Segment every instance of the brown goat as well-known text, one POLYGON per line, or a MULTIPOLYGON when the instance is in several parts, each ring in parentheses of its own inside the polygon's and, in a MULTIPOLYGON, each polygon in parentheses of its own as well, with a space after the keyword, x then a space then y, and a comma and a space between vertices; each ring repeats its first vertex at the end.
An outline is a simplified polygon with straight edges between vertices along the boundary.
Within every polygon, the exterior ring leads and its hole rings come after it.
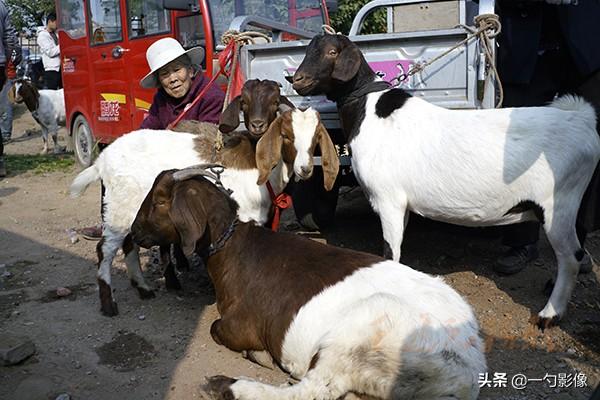
POLYGON ((479 337, 476 319, 467 303, 442 280, 374 255, 329 246, 289 233, 275 233, 253 224, 239 222, 236 216, 237 204, 221 189, 202 177, 190 175, 189 171, 168 170, 160 173, 143 202, 131 229, 133 241, 144 247, 170 242, 180 243, 187 255, 195 252, 203 257, 215 289, 217 305, 221 318, 213 322, 209 333, 216 342, 238 352, 244 352, 252 359, 266 351, 279 366, 301 381, 297 385, 277 387, 243 378, 237 380, 221 376, 210 378, 206 389, 217 399, 250 399, 273 400, 312 399, 335 400, 351 391, 383 399, 411 398, 419 400, 450 399, 475 400, 479 391, 478 375, 486 370, 482 341, 479 337))
POLYGON ((251 138, 258 139, 266 132, 270 124, 280 112, 295 108, 295 106, 284 96, 280 94, 279 83, 269 80, 252 79, 245 82, 240 95, 234 98, 221 115, 219 122, 219 130, 224 133, 228 133, 236 129, 240 125, 239 115, 241 110, 243 112, 245 125, 251 138))

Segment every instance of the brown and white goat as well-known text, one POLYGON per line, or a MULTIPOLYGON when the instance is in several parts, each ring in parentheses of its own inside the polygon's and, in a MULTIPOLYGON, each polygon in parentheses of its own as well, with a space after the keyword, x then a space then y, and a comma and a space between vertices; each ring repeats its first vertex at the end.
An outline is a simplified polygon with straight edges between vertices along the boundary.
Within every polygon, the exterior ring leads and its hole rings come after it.
POLYGON ((23 79, 17 79, 11 88, 8 95, 11 101, 17 104, 24 103, 34 118, 41 128, 44 145, 41 154, 48 154, 48 134, 52 136, 55 154, 61 153, 66 149, 58 144, 58 132, 59 126, 64 126, 66 119, 64 96, 64 89, 52 90, 38 90, 30 81, 23 79))
POLYGON ((469 305, 439 277, 433 277, 392 261, 373 255, 326 245, 289 233, 277 233, 236 219, 237 205, 224 191, 192 171, 171 171, 161 172, 144 200, 132 227, 132 239, 144 248, 168 242, 180 243, 187 254, 195 252, 203 256, 216 293, 217 305, 221 318, 213 322, 210 332, 216 342, 234 351, 243 352, 255 359, 267 352, 276 363, 300 382, 292 386, 278 387, 244 378, 234 379, 222 376, 211 377, 206 389, 217 399, 303 400, 308 399, 334 400, 352 392, 384 399, 476 399, 479 391, 478 376, 487 370, 476 318, 469 305))
MULTIPOLYGON (((215 150, 216 126, 212 134, 200 135, 178 132, 154 130, 142 130, 133 132, 119 138, 103 151, 93 165, 80 173, 75 179, 71 187, 71 196, 78 196, 92 182, 101 179, 106 187, 103 218, 103 237, 97 247, 99 262, 98 277, 102 313, 111 316, 116 315, 118 311, 110 286, 110 267, 118 249, 123 246, 129 277, 142 298, 154 296, 152 289, 144 280, 140 268, 138 247, 130 243, 130 228, 142 201, 150 189, 155 178, 161 171, 174 168, 184 168, 199 164, 218 163, 226 167, 221 177, 224 186, 233 191, 232 197, 239 203, 238 216, 240 220, 263 224, 269 219, 272 208, 272 201, 265 183, 269 181, 275 194, 281 193, 296 167, 295 160, 299 152, 295 147, 296 138, 302 138, 308 145, 298 146, 303 151, 313 151, 318 140, 323 156, 326 188, 330 189, 335 181, 339 165, 336 151, 327 133, 320 123, 317 112, 310 109, 303 112, 299 110, 288 110, 278 117, 254 147, 246 135, 241 134, 227 140, 228 146, 219 151, 215 150)), ((298 166, 301 176, 306 177, 311 172, 298 166)), ((302 155, 302 159, 311 157, 302 155)))

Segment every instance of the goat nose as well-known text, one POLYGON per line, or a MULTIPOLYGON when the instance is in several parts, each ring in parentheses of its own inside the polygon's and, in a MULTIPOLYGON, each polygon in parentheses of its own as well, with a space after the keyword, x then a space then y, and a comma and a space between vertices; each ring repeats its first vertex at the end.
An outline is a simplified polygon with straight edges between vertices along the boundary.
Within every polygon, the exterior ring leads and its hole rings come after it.
POLYGON ((263 130, 265 126, 265 122, 261 120, 252 120, 250 124, 253 129, 257 131, 261 131, 263 130))
POLYGON ((311 174, 312 170, 312 168, 308 166, 302 166, 301 169, 302 174, 305 176, 311 174))
POLYGON ((301 73, 296 73, 295 75, 294 73, 293 79, 294 83, 302 81, 304 79, 304 75, 301 73))

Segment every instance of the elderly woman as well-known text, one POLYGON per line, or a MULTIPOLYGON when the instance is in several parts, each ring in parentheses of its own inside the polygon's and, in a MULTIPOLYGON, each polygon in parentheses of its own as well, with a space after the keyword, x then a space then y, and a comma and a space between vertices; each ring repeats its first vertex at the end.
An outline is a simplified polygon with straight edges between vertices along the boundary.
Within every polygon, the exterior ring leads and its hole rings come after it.
MULTIPOLYGON (((204 57, 204 50, 199 46, 186 51, 177 40, 170 38, 164 38, 156 41, 147 49, 146 56, 150 71, 139 83, 143 88, 158 88, 148 115, 143 121, 140 128, 145 129, 166 129, 183 111, 187 109, 202 90, 208 85, 209 81, 202 73, 200 67, 204 57)), ((187 112, 182 119, 203 121, 217 124, 224 103, 225 93, 216 85, 212 83, 201 99, 187 112)), ((102 235, 102 225, 97 225, 78 229, 79 234, 89 240, 99 240, 102 235)), ((102 198, 104 194, 104 186, 102 186, 102 198)), ((105 146, 99 146, 100 150, 105 146)))
MULTIPOLYGON (((156 129, 164 129, 180 115, 193 101, 210 81, 201 72, 200 65, 204 57, 204 50, 200 47, 195 47, 186 51, 177 40, 170 38, 164 38, 156 41, 147 49, 146 57, 151 71, 139 82, 143 88, 158 88, 148 115, 142 123, 141 128, 156 129)), ((211 84, 211 86, 205 93, 200 101, 187 111, 183 119, 194 120, 217 123, 223 106, 225 94, 216 84, 211 84)))

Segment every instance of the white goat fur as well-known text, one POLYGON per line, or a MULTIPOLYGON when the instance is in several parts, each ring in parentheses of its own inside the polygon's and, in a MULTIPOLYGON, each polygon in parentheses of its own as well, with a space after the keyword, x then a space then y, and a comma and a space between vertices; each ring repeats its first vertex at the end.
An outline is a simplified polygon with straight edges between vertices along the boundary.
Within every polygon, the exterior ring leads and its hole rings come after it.
POLYGON ((241 381, 232 384, 232 390, 238 399, 298 400, 342 397, 348 390, 385 399, 409 398, 428 400, 448 398, 476 399, 479 391, 478 376, 486 370, 483 344, 479 336, 477 320, 470 307, 459 294, 438 277, 433 277, 392 261, 383 261, 368 267, 362 268, 338 283, 325 289, 301 308, 288 329, 282 347, 282 366, 301 382, 293 386, 275 388, 257 382, 241 381), (309 370, 312 358, 319 352, 319 358, 314 369, 309 370))
POLYGON ((535 218, 532 212, 506 214, 521 201, 532 201, 542 207, 546 234, 557 256, 558 266, 557 283, 547 304, 539 315, 543 320, 563 316, 576 281, 579 263, 574 254, 581 248, 575 232, 575 222, 580 202, 600 157, 600 139, 595 129, 596 117, 594 110, 588 103, 578 97, 564 96, 547 107, 539 107, 460 111, 441 108, 416 97, 411 97, 387 118, 379 118, 375 112, 376 103, 384 92, 368 94, 365 115, 359 133, 350 143, 354 171, 373 208, 380 215, 384 239, 391 248, 393 260, 399 261, 404 230, 410 211, 435 220, 470 226, 483 226, 509 224, 535 218))
MULTIPOLYGON (((54 144, 54 152, 58 152, 62 149, 58 146, 57 137, 59 126, 65 126, 66 118, 64 95, 64 89, 53 90, 45 89, 39 91, 39 104, 37 110, 32 112, 40 125, 42 132, 42 136, 44 143, 44 148, 42 153, 48 152, 48 135, 51 134, 54 144)), ((18 100, 19 92, 24 84, 17 82, 15 86, 16 99, 18 100)))

